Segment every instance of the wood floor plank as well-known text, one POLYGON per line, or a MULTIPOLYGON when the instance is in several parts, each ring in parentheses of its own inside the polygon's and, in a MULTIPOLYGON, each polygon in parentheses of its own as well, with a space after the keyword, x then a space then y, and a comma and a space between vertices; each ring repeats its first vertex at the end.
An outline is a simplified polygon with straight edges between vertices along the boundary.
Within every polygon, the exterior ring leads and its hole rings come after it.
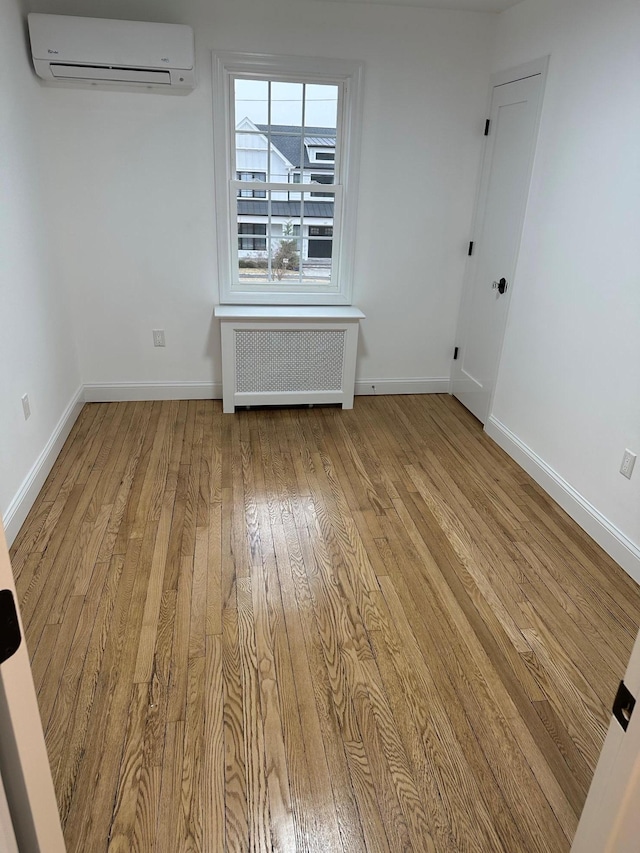
POLYGON ((224 416, 219 400, 90 404, 84 407, 12 549, 19 597, 67 846, 70 853, 274 851, 281 853, 449 852, 560 853, 568 850, 605 733, 613 691, 624 669, 640 620, 640 588, 489 438, 467 411, 448 395, 358 397, 353 411, 325 408, 254 409, 224 416))
POLYGON ((187 556, 181 558, 181 566, 177 594, 171 662, 167 715, 169 721, 185 720, 187 689, 190 634, 191 602, 193 557, 187 556))
POLYGON ((165 492, 153 553, 150 578, 142 618, 142 627, 137 655, 134 681, 138 683, 151 681, 152 670, 163 590, 164 577, 168 553, 170 532, 175 500, 175 492, 165 492))
POLYGON ((167 722, 166 741, 162 769, 160 807, 158 813, 158 827, 155 838, 154 850, 158 853, 174 853, 179 850, 184 839, 184 826, 182 818, 182 783, 184 740, 184 721, 167 722))
POLYGON ((141 403, 133 409, 130 425, 122 440, 121 452, 110 475, 110 479, 104 499, 105 503, 112 504, 112 513, 96 559, 100 562, 108 561, 115 552, 117 541, 125 542, 124 538, 119 538, 120 527, 124 516, 129 507, 129 499, 136 472, 140 462, 148 426, 152 411, 150 405, 141 403))
POLYGON ((32 555, 39 538, 46 525, 54 501, 37 501, 29 513, 22 527, 11 548, 10 552, 14 577, 17 584, 20 580, 25 565, 32 555))
POLYGON ((165 741, 171 672, 177 601, 177 590, 166 590, 162 593, 151 675, 148 682, 149 698, 149 711, 146 724, 143 769, 162 765, 165 741))
POLYGON ((109 835, 108 853, 128 853, 132 848, 141 771, 145 722, 148 703, 148 693, 146 685, 134 684, 131 693, 123 751, 118 778, 118 783, 109 835))
POLYGON ((242 698, 246 785, 246 794, 249 829, 249 849, 259 851, 267 851, 271 849, 271 826, 269 818, 267 771, 265 749, 265 741, 260 700, 256 643, 253 618, 252 583, 250 578, 240 578, 238 582, 237 594, 238 610, 238 635, 242 698))
MULTIPOLYGON (((223 612, 222 656, 223 660, 224 702, 223 716, 224 732, 225 775, 224 792, 225 834, 229 850, 249 850, 249 824, 246 769, 247 755, 245 745, 242 687, 237 608, 229 606, 223 612)), ((232 600, 235 604, 235 586, 232 600)))
POLYGON ((193 564, 191 605, 189 647, 189 657, 205 657, 205 642, 207 627, 207 580, 208 566, 209 534, 208 527, 196 527, 193 564))
POLYGON ((50 660, 56 645, 56 639, 61 627, 58 623, 51 625, 46 625, 42 634, 40 643, 38 643, 35 653, 30 656, 32 672, 35 687, 37 694, 41 690, 43 683, 47 674, 50 660))
POLYGON ((205 615, 205 635, 220 635, 222 631, 222 614, 224 602, 222 582, 223 574, 223 559, 228 559, 226 549, 223 557, 222 504, 219 500, 209 505, 207 532, 206 590, 205 615))
MULTIPOLYGON (((157 436, 157 432, 161 413, 161 405, 157 402, 145 404, 150 410, 149 418, 136 467, 136 472, 119 526, 117 535, 113 547, 113 554, 125 554, 134 529, 134 525, 139 512, 141 494, 143 489, 148 482, 147 473, 151 460, 152 449, 157 436)), ((141 535, 143 529, 139 521, 136 532, 136 538, 141 535)), ((144 513, 149 509, 145 506, 144 513)))
POLYGON ((182 779, 180 793, 182 817, 181 822, 184 826, 184 835, 179 849, 189 853, 196 853, 204 848, 201 789, 203 785, 202 770, 202 746, 204 734, 205 659, 203 655, 188 658, 188 671, 185 716, 182 779))
POLYGON ((159 805, 161 793, 162 775, 162 765, 150 765, 143 762, 140 772, 135 820, 133 828, 133 835, 129 849, 138 853, 147 853, 154 850, 157 837, 157 828, 159 817, 159 805))
POLYGON ((224 814, 225 790, 224 713, 223 641, 220 634, 207 636, 206 646, 204 717, 202 766, 202 784, 200 790, 200 807, 203 824, 203 850, 226 850, 225 814, 224 814))
MULTIPOLYGON (((88 730, 94 731, 96 709, 94 699, 108 638, 111 634, 111 621, 118 595, 125 558, 115 555, 105 567, 105 586, 101 595, 99 607, 90 635, 79 684, 76 689, 73 707, 67 714, 65 747, 58 759, 53 751, 53 744, 49 741, 48 746, 62 821, 65 825, 73 797, 81 764, 86 753, 85 746, 88 730)), ((59 727, 63 728, 64 722, 60 720, 59 727)))

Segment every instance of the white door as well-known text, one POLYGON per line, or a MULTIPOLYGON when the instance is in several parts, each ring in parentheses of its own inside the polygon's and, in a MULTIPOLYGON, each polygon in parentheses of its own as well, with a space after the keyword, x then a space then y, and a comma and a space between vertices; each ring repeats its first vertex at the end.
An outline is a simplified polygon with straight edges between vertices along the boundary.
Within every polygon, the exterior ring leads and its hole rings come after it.
POLYGON ((457 353, 452 372, 452 392, 483 424, 487 419, 498 368, 529 189, 547 62, 543 60, 494 79, 487 139, 475 218, 473 248, 467 272, 458 326, 457 353))
POLYGON ((640 848, 640 701, 630 714, 634 699, 640 699, 640 634, 634 647, 624 680, 628 695, 624 697, 618 715, 627 726, 626 731, 620 721, 613 716, 579 824, 572 848, 572 853, 636 853, 640 848))
POLYGON ((11 817, 1 776, 0 773, 0 850, 4 853, 19 853, 16 840, 11 817))
MULTIPOLYGON (((0 767, 18 849, 30 853, 64 853, 65 849, 53 785, 26 644, 23 635, 18 650, 0 665, 0 767)), ((8 589, 15 601, 15 587, 3 528, 0 522, 0 594, 6 601, 8 589)), ((2 609, 2 637, 7 637, 7 610, 2 609)), ((19 631, 23 634, 21 621, 18 613, 19 631)), ((3 820, 4 827, 8 829, 5 813, 3 820)))

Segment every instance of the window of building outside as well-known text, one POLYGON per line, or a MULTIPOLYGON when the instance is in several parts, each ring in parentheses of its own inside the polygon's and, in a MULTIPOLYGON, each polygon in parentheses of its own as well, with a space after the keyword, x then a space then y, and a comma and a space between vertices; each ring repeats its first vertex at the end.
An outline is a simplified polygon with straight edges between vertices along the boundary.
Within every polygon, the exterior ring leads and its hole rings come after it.
POLYGON ((360 116, 358 92, 362 65, 356 63, 215 53, 214 58, 215 103, 225 116, 216 116, 216 186, 221 302, 276 304, 349 304, 352 282, 357 167, 360 116))
POLYGON ((266 225, 257 223, 242 223, 238 222, 238 250, 242 252, 247 251, 266 251, 266 225))
MULTIPOLYGON (((326 173, 324 174, 311 174, 311 183, 332 184, 333 182, 333 173, 326 173)), ((330 198, 332 193, 321 192, 311 192, 311 198, 330 198)))
MULTIPOLYGON (((237 181, 262 182, 266 182, 266 173, 262 172, 239 172, 237 172, 237 181)), ((248 198, 266 198, 266 192, 258 190, 249 190, 241 189, 237 192, 239 197, 248 198)))

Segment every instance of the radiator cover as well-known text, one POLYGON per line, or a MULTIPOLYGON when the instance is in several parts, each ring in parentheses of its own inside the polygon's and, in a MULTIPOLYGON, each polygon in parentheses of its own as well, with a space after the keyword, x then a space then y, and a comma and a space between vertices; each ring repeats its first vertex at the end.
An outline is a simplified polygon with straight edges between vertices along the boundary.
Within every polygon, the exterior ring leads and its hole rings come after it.
POLYGON ((340 403, 345 409, 353 406, 358 323, 364 315, 358 309, 341 307, 315 308, 304 307, 276 308, 241 306, 219 306, 215 311, 221 322, 223 381, 223 410, 232 413, 237 405, 268 405, 328 403, 340 403))

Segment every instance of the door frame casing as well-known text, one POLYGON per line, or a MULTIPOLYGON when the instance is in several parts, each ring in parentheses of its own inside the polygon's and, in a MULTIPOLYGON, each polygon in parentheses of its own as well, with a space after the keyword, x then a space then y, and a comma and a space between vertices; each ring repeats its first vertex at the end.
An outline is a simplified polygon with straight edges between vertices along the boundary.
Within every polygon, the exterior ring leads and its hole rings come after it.
MULTIPOLYGON (((637 706, 625 732, 616 718, 611 716, 609 728, 595 771, 571 849, 571 853, 629 853, 637 850, 637 841, 640 828, 640 704, 637 706)), ((633 696, 640 702, 640 632, 633 648, 624 679, 625 684, 633 696)))
MULTIPOLYGON (((16 604, 22 641, 16 652, 0 665, 0 764, 7 801, 19 849, 36 853, 65 853, 65 846, 54 788, 21 616, 16 604)), ((9 589, 17 603, 17 595, 3 525, 0 519, 0 587, 9 589)))
MULTIPOLYGON (((509 315, 510 300, 517 277, 517 271, 524 227, 526 222, 535 167, 547 79, 550 60, 550 54, 512 68, 496 72, 491 75, 485 115, 490 116, 494 94, 494 90, 498 87, 536 76, 540 76, 541 88, 535 124, 531 168, 528 183, 526 200, 519 231, 519 236, 515 259, 513 279, 510 283, 510 298, 498 348, 498 356, 494 381, 484 424, 488 423, 492 413, 494 399, 501 363, 509 315)), ((477 239, 472 239, 477 235, 481 233, 481 202, 483 202, 483 178, 493 152, 493 139, 487 135, 482 149, 475 196, 471 230, 472 240, 477 248, 477 239)), ((454 346, 461 347, 467 319, 467 295, 473 284, 479 252, 475 251, 467 259, 464 275, 457 321, 454 346)), ((455 364, 452 360, 449 378, 449 394, 453 394, 455 364)))

